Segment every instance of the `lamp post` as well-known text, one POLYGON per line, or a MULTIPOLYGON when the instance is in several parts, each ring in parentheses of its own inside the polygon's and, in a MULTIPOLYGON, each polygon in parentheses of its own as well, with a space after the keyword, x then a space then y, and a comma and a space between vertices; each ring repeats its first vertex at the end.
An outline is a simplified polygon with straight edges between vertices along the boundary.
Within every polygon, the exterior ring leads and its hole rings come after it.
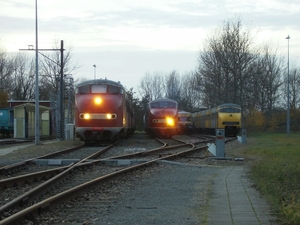
MULTIPOLYGON (((35 0, 35 23, 36 43, 36 47, 34 50, 33 45, 29 45, 27 49, 19 49, 22 50, 31 50, 31 51, 35 50, 35 61, 36 59, 35 66, 35 81, 36 85, 35 92, 35 143, 36 145, 40 144, 40 132, 39 128, 40 128, 39 96, 39 79, 38 68, 39 70, 38 62, 38 58, 39 50, 51 51, 55 50, 59 50, 61 53, 61 62, 60 66, 61 66, 60 97, 60 139, 64 139, 64 121, 63 100, 63 72, 64 68, 63 55, 64 48, 63 50, 63 40, 61 40, 61 48, 59 49, 39 49, 38 46, 38 17, 37 4, 37 0, 35 0)), ((42 54, 42 55, 46 57, 46 56, 42 54)))
POLYGON ((288 41, 288 51, 287 68, 287 76, 288 74, 287 79, 287 135, 291 134, 290 133, 290 104, 289 87, 289 81, 290 83, 289 78, 289 41, 290 37, 289 34, 286 38, 288 41))
POLYGON ((96 64, 93 65, 94 69, 94 79, 96 79, 96 64))
POLYGON ((35 106, 35 143, 37 146, 40 142, 40 135, 39 128, 40 124, 39 113, 39 84, 38 65, 38 24, 37 5, 37 0, 35 0, 35 16, 36 22, 35 20, 36 30, 36 52, 35 50, 36 66, 35 70, 36 75, 35 77, 36 81, 35 106))

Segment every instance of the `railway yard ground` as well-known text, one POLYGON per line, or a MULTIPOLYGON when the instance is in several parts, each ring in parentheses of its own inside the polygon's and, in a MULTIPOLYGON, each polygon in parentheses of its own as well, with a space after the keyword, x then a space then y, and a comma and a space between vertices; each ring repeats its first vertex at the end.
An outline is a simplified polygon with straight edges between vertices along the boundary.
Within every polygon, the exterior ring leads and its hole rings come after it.
MULTIPOLYGON (((109 182, 105 185, 68 202, 67 210, 56 207, 40 216, 40 224, 101 224, 105 225, 126 224, 131 225, 135 224, 186 225, 202 224, 213 225, 243 225, 282 224, 276 222, 277 212, 272 209, 263 195, 255 188, 256 186, 250 178, 251 167, 261 160, 258 156, 247 154, 247 149, 256 143, 256 138, 247 138, 247 144, 242 144, 236 140, 226 143, 225 147, 226 157, 234 160, 218 160, 208 157, 185 157, 172 161, 163 160, 158 164, 153 165, 149 168, 133 174, 128 174, 117 182, 109 182), (81 215, 82 207, 81 198, 88 202, 90 209, 88 214, 81 215), (65 219, 58 222, 57 216, 65 219)), ((34 157, 65 148, 83 145, 78 139, 71 141, 45 141, 41 145, 25 144, 21 147, 0 146, 0 167, 6 162, 13 162, 34 157)), ((136 149, 153 144, 143 137, 147 134, 136 133, 120 143, 119 148, 128 149, 128 145, 132 149, 136 149)), ((176 137, 186 139, 186 137, 176 137)))

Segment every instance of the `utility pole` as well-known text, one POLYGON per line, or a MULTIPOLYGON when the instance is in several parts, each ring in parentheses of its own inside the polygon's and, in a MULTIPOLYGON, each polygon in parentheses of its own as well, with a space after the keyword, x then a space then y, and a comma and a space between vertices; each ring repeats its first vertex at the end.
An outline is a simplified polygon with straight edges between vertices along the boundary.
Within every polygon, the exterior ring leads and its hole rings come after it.
POLYGON ((64 123, 65 119, 64 112, 64 103, 63 105, 64 99, 64 63, 63 58, 64 44, 62 39, 61 42, 61 46, 60 50, 61 54, 61 63, 60 86, 60 121, 59 119, 60 125, 60 134, 59 138, 62 140, 64 140, 64 123))
POLYGON ((35 19, 36 25, 35 23, 36 33, 36 49, 35 53, 36 57, 35 56, 36 62, 36 66, 35 70, 36 76, 36 84, 35 103, 35 143, 36 145, 40 144, 40 133, 39 129, 40 125, 39 110, 39 85, 38 62, 38 21, 37 4, 37 0, 35 2, 35 15, 36 21, 35 19))
POLYGON ((64 112, 64 64, 63 53, 65 49, 64 48, 64 44, 62 39, 61 41, 61 45, 60 49, 38 49, 37 45, 35 50, 32 45, 28 46, 28 49, 20 49, 18 50, 29 51, 35 51, 36 53, 36 104, 35 102, 36 108, 35 114, 36 120, 36 125, 35 129, 36 137, 36 144, 40 143, 39 142, 39 138, 40 134, 39 129, 39 95, 38 68, 38 53, 39 53, 48 59, 52 61, 57 64, 56 62, 55 62, 40 52, 38 51, 60 51, 61 56, 61 60, 60 64, 58 64, 61 68, 60 73, 60 84, 58 101, 59 121, 59 125, 58 123, 59 129, 59 139, 64 140, 64 124, 65 119, 64 112))
POLYGON ((287 80, 287 135, 290 135, 290 92, 289 94, 290 90, 289 85, 290 81, 289 70, 289 41, 290 37, 289 34, 286 38, 288 41, 288 51, 287 68, 287 77, 288 75, 287 80))
POLYGON ((94 69, 94 79, 96 79, 96 64, 93 65, 94 69))

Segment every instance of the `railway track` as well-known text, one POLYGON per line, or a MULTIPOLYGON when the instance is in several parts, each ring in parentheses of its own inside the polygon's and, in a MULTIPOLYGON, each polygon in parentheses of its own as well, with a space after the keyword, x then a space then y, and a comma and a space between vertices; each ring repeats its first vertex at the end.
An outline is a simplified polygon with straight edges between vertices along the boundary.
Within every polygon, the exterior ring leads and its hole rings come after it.
POLYGON ((79 146, 78 146, 65 149, 56 151, 51 153, 36 157, 27 159, 11 164, 1 167, 0 168, 0 174, 7 174, 11 175, 12 174, 28 168, 30 165, 34 164, 34 160, 43 159, 50 159, 58 156, 59 155, 63 155, 73 151, 75 151, 83 147, 83 145, 79 146))
POLYGON ((15 224, 33 215, 38 215, 42 212, 48 211, 50 207, 60 204, 79 195, 96 186, 103 185, 103 183, 134 171, 149 167, 163 160, 172 160, 183 157, 206 149, 205 140, 193 142, 185 140, 157 140, 162 144, 158 147, 137 152, 124 154, 124 151, 119 151, 117 156, 115 151, 110 157, 108 153, 112 149, 118 149, 119 142, 112 146, 108 146, 84 158, 77 162, 65 167, 61 167, 7 179, 0 180, 0 187, 10 191, 15 184, 19 184, 15 189, 15 193, 21 192, 19 188, 25 183, 32 184, 27 186, 24 193, 21 195, 11 193, 7 201, 1 202, 0 212, 1 218, 0 224, 15 224), (105 153, 107 157, 101 158, 105 153), (39 182, 31 182, 35 180, 39 182))

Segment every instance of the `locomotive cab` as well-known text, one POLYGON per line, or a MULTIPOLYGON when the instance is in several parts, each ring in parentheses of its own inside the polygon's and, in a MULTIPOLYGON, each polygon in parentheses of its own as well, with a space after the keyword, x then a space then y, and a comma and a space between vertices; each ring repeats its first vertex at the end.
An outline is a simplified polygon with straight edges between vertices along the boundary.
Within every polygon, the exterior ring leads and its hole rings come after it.
POLYGON ((160 98, 162 99, 157 99, 150 102, 149 102, 147 110, 145 113, 144 117, 144 121, 145 129, 146 133, 151 134, 155 136, 164 136, 168 137, 177 133, 178 125, 178 109, 177 102, 173 100, 165 98, 160 98))
POLYGON ((86 142, 107 140, 114 141, 126 136, 134 131, 134 114, 126 98, 126 93, 124 87, 118 82, 107 80, 97 79, 99 80, 93 80, 82 82, 76 87, 75 100, 75 120, 76 136, 80 138, 81 140, 86 142))

